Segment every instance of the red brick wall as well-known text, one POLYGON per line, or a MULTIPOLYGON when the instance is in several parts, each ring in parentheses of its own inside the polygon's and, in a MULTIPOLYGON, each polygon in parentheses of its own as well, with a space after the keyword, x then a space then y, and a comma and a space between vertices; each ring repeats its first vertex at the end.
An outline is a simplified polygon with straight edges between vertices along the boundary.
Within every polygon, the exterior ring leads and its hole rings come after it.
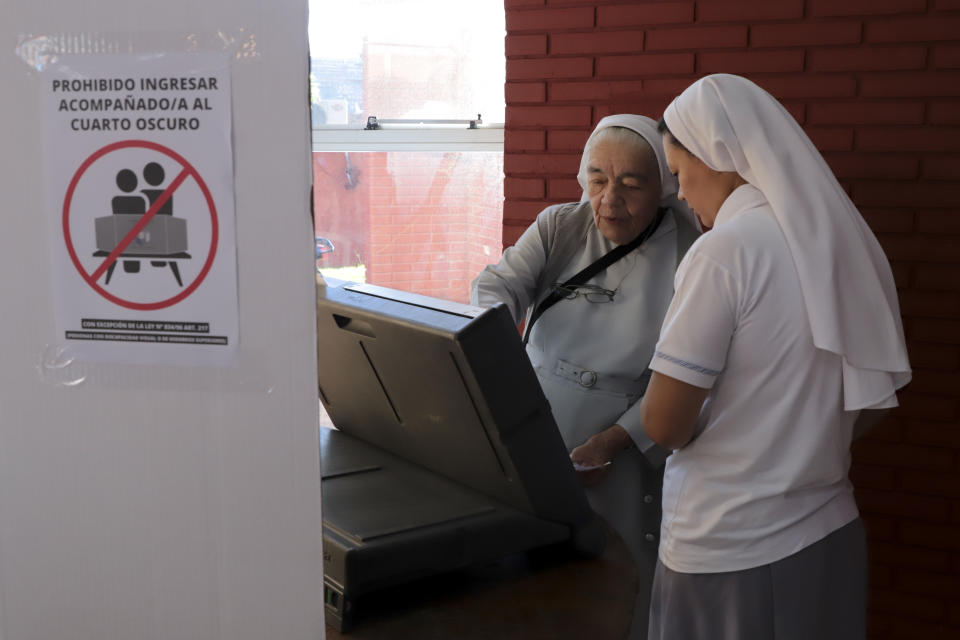
POLYGON ((746 75, 779 98, 805 128, 873 228, 891 261, 897 282, 914 374, 893 417, 855 447, 852 475, 868 531, 871 557, 870 638, 960 638, 960 297, 960 0, 707 0, 691 1, 505 0, 507 31, 504 244, 511 245, 544 205, 579 197, 575 176, 582 146, 593 124, 608 113, 629 112, 659 117, 667 103, 696 78, 715 71, 746 75))
POLYGON ((500 234, 501 180, 501 158, 499 153, 443 152, 393 152, 368 154, 369 214, 370 233, 366 258, 366 282, 461 302, 469 301, 469 282, 484 266, 499 259, 501 248, 500 234))
MULTIPOLYGON (((502 154, 495 152, 452 152, 396 151, 351 153, 323 152, 313 153, 315 234, 332 240, 336 250, 320 259, 321 267, 332 268, 365 265, 365 282, 461 302, 469 301, 469 283, 484 266, 498 260, 501 254, 502 154)), ((358 277, 346 273, 341 277, 358 277)))
POLYGON ((370 190, 367 180, 368 153, 318 152, 313 154, 313 186, 315 235, 329 239, 334 245, 334 251, 322 256, 320 263, 325 268, 347 267, 365 263, 369 238, 369 220, 370 190))

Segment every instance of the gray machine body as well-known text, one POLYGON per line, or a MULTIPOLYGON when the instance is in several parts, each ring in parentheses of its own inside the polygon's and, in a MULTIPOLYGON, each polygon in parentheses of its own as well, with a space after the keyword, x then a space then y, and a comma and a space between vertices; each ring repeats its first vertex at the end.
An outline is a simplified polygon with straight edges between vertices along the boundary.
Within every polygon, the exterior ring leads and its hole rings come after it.
POLYGON ((605 541, 602 525, 587 503, 548 405, 506 307, 483 309, 368 285, 318 287, 318 349, 320 398, 337 429, 321 432, 324 556, 327 619, 344 631, 349 628, 356 598, 373 590, 566 540, 587 556, 601 553, 605 541))

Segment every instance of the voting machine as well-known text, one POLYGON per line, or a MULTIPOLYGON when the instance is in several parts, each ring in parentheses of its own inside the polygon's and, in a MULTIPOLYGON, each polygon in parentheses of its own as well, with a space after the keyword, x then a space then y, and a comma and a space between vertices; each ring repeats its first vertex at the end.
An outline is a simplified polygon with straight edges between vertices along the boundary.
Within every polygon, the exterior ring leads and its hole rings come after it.
POLYGON ((501 305, 484 309, 369 285, 331 285, 317 287, 317 326, 320 398, 337 429, 321 429, 321 460, 325 601, 327 622, 342 631, 349 631, 358 597, 370 592, 547 545, 568 542, 579 553, 598 556, 605 542, 602 524, 590 508, 507 308, 501 305))

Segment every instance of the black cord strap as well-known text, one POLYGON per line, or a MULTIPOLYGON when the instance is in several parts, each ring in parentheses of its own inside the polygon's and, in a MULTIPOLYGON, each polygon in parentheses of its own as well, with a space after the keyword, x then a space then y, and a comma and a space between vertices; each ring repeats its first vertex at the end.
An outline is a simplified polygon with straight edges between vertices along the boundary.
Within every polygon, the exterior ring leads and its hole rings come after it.
MULTIPOLYGON (((639 246, 656 231, 667 209, 659 208, 653 221, 631 242, 614 248, 573 276, 560 286, 564 287, 581 285, 631 252, 639 246)), ((523 341, 524 346, 528 342, 533 325, 545 311, 564 298, 566 293, 555 289, 535 307, 526 326, 523 341)))

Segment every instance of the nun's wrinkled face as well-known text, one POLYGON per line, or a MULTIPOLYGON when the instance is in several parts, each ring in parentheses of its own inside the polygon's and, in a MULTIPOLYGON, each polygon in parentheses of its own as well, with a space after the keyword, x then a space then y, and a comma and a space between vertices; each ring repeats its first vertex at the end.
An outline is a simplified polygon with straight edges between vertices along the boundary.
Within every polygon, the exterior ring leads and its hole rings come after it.
POLYGON ((617 245, 627 244, 636 238, 650 223, 655 217, 660 199, 660 171, 654 152, 643 138, 631 131, 606 136, 604 131, 590 147, 587 169, 587 193, 593 209, 595 223, 603 236, 617 245))
POLYGON ((669 171, 676 176, 679 184, 678 198, 687 202, 705 229, 713 227, 720 208, 729 195, 739 186, 746 183, 736 172, 719 172, 712 169, 701 160, 682 147, 678 146, 671 133, 663 133, 664 149, 669 171))

